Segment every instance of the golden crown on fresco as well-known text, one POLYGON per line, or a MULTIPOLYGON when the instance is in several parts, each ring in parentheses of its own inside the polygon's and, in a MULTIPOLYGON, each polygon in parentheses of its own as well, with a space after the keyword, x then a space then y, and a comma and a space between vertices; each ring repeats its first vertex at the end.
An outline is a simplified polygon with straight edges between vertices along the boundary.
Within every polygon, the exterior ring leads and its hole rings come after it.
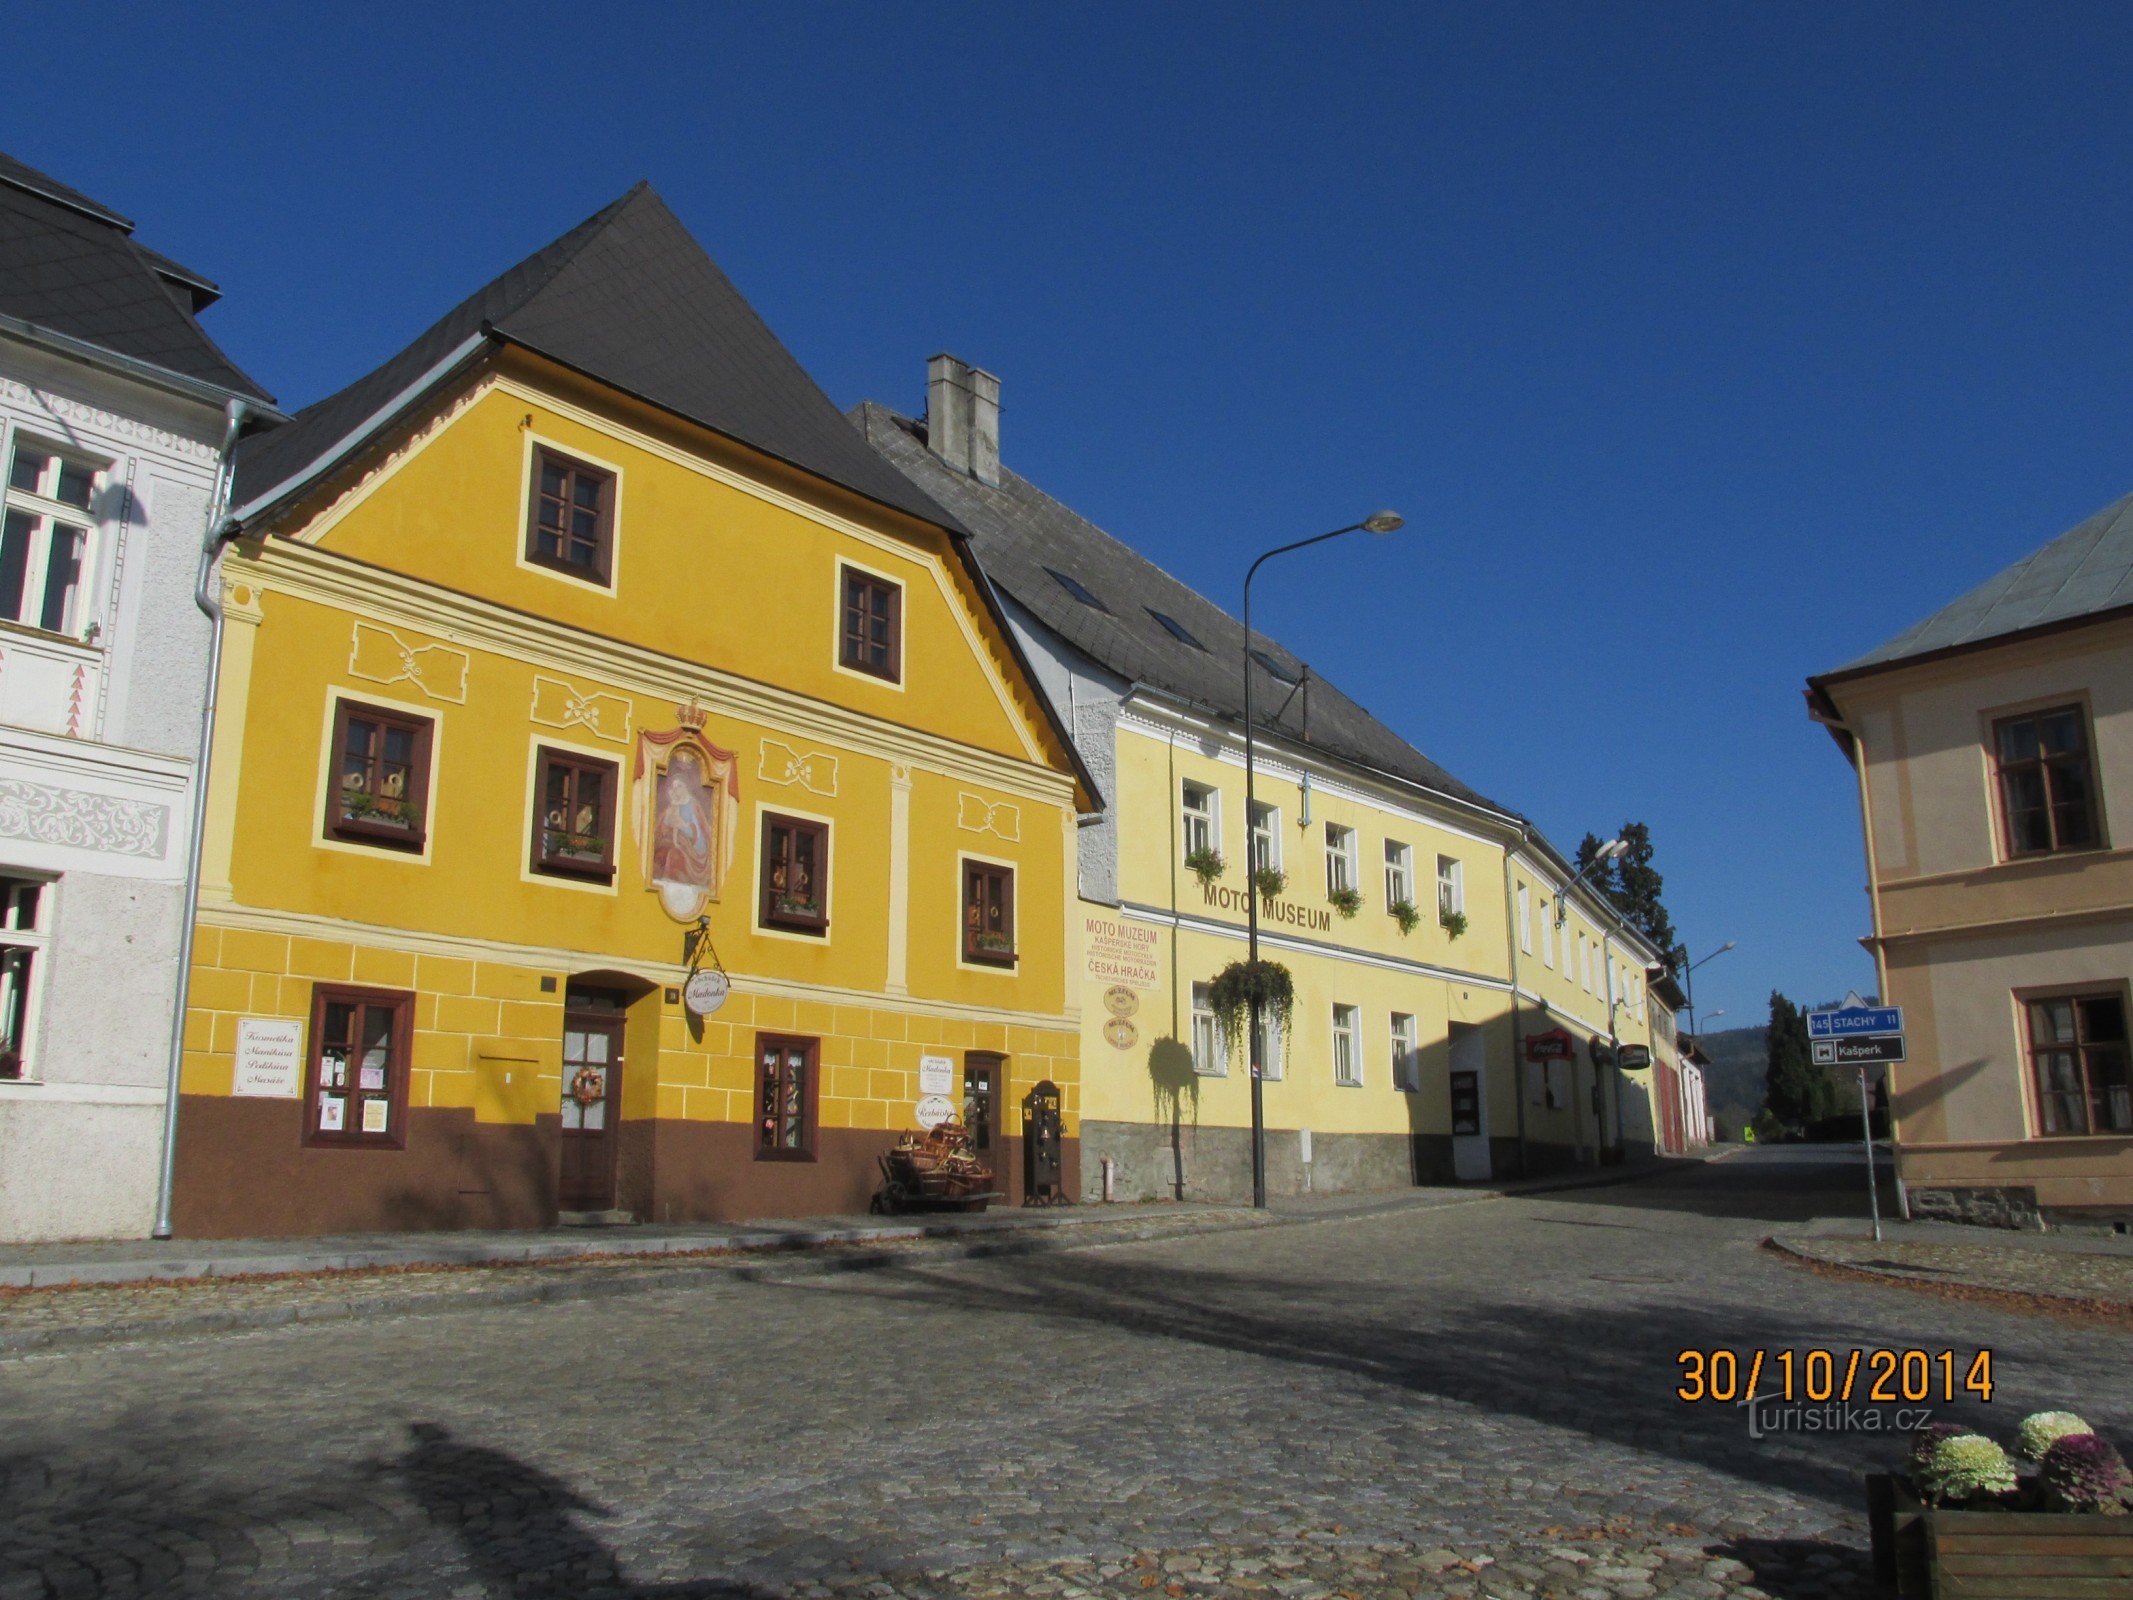
POLYGON ((690 730, 700 732, 704 727, 707 717, 707 711, 693 696, 690 701, 676 706, 677 725, 690 730))

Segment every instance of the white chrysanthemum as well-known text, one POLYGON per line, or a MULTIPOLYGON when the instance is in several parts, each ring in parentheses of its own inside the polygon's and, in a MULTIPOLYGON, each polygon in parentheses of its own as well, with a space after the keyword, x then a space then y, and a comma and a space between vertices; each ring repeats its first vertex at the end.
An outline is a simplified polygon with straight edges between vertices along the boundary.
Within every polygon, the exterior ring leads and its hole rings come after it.
POLYGON ((2068 1411, 2044 1411, 2033 1414, 2022 1421, 2017 1431, 2016 1452, 2026 1461, 2039 1462, 2054 1441, 2066 1435, 2093 1431, 2081 1417, 2068 1411))

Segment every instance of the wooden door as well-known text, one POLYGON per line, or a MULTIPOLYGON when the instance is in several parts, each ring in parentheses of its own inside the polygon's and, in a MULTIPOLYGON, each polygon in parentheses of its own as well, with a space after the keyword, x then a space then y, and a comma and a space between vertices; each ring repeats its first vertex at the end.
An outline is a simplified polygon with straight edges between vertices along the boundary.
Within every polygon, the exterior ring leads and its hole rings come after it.
POLYGON ((567 992, 562 1058, 561 1143, 558 1205, 564 1211, 606 1211, 616 1204, 616 1160, 619 1130, 624 1038, 623 997, 614 992, 573 986, 567 992))
POLYGON ((1004 1193, 1008 1191, 1011 1175, 1007 1170, 1007 1153, 1003 1134, 1005 1061, 1001 1056, 987 1052, 969 1052, 965 1057, 962 1110, 978 1156, 994 1173, 994 1188, 1004 1193))

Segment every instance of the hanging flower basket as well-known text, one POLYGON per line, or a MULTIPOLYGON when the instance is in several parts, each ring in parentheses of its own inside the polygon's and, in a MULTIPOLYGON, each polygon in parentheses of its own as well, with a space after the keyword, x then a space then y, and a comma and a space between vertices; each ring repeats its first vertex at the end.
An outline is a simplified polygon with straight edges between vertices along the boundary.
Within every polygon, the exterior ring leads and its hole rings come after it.
POLYGON ((1468 930, 1468 919, 1463 911, 1445 910, 1440 912, 1440 924, 1451 939, 1455 940, 1463 936, 1468 930))
POLYGON ((1389 910, 1403 935, 1411 934, 1420 921, 1420 912, 1411 900, 1402 899, 1392 903, 1389 910))
POLYGON ((1294 985, 1288 969, 1280 963, 1262 960, 1256 963, 1234 962, 1218 973, 1210 986, 1209 1005, 1223 1039, 1233 1052, 1248 1038, 1250 1011, 1256 998, 1262 1017, 1269 1019, 1275 1031, 1288 1032, 1294 1007, 1294 985))
POLYGON ((1204 887, 1219 879, 1226 869, 1226 861, 1219 852, 1211 848, 1202 848, 1189 852, 1184 859, 1184 863, 1204 887))
POLYGON ((1285 873, 1279 868, 1268 866, 1257 869, 1252 875, 1251 881, 1254 889, 1262 898, 1271 899, 1279 896, 1284 892, 1287 882, 1285 873))
POLYGON ((1363 904, 1363 896, 1359 889, 1348 887, 1334 890, 1329 895, 1329 901, 1334 909, 1344 918, 1352 919, 1359 913, 1363 904))

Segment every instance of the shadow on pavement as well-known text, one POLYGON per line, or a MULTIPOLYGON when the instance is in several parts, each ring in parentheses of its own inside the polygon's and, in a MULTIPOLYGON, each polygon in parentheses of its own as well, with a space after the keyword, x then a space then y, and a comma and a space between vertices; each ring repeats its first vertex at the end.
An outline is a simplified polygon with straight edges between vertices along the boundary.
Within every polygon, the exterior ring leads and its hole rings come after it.
MULTIPOLYGON (((1829 1215, 1869 1215, 1864 1156, 1855 1147, 1802 1145, 1757 1148, 1718 1162, 1685 1162, 1642 1174, 1633 1180, 1587 1187, 1532 1192, 1514 1197, 1519 1203, 1537 1206, 1601 1207, 1630 1212, 1689 1214, 1718 1219, 1794 1224, 1829 1215)), ((1895 1197, 1893 1165, 1884 1150, 1877 1165, 1883 1216, 1892 1216, 1895 1197)))

